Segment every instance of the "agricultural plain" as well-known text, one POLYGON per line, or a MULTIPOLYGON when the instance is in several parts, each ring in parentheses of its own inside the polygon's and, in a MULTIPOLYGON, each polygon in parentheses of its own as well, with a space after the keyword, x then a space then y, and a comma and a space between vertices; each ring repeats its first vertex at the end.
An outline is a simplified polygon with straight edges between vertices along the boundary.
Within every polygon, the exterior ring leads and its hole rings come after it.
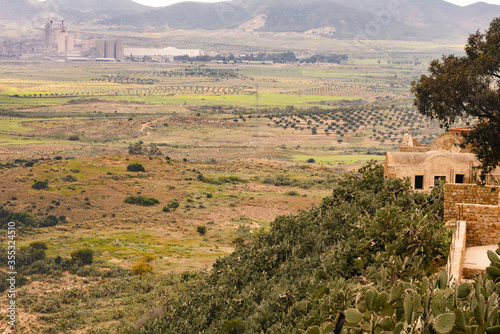
MULTIPOLYGON (((130 269, 148 254, 155 257, 151 264, 157 277, 179 272, 186 278, 201 270, 208 271, 215 259, 230 253, 251 234, 266 233, 274 218, 319 204, 322 198, 328 195, 344 173, 371 160, 382 161, 386 151, 397 150, 404 133, 408 132, 426 144, 442 132, 437 125, 415 112, 409 90, 410 82, 426 71, 429 61, 447 50, 443 45, 377 41, 348 43, 338 41, 349 54, 349 59, 341 64, 171 63, 34 63, 6 61, 0 63, 0 205, 9 212, 24 212, 38 219, 57 217, 59 223, 46 227, 32 226, 19 229, 18 244, 23 247, 35 242, 46 243, 48 257, 68 259, 75 249, 90 248, 94 255, 94 264, 81 272, 63 271, 46 275, 37 273, 27 274, 25 286, 20 288, 23 304, 19 313, 26 333, 85 332, 136 321, 141 309, 139 299, 151 302, 151 296, 136 286, 143 284, 137 277, 130 278, 130 269), (91 294, 115 273, 133 281, 117 299, 103 298, 94 306, 60 302, 70 294, 91 294), (50 292, 43 298, 37 295, 48 288, 50 292), (121 307, 109 306, 118 300, 121 307)), ((289 37, 277 40, 278 47, 294 44, 301 53, 313 45, 318 52, 328 49, 324 42, 297 40, 289 37)), ((213 50, 221 47, 214 36, 213 50)), ((256 42, 265 44, 265 36, 256 42)))

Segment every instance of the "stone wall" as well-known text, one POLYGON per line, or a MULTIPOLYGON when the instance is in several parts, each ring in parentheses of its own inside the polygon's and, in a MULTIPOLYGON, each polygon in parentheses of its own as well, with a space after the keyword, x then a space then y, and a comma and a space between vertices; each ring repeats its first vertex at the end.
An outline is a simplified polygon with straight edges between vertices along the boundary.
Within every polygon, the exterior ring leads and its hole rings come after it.
POLYGON ((500 222, 499 217, 500 209, 498 205, 456 204, 463 208, 463 218, 461 218, 467 222, 466 246, 469 247, 489 245, 500 243, 500 222))
POLYGON ((500 204, 499 197, 500 187, 485 186, 483 187, 473 184, 445 184, 444 205, 444 220, 447 221, 454 218, 459 219, 459 206, 455 205, 459 203, 469 204, 488 205, 499 206, 500 204))

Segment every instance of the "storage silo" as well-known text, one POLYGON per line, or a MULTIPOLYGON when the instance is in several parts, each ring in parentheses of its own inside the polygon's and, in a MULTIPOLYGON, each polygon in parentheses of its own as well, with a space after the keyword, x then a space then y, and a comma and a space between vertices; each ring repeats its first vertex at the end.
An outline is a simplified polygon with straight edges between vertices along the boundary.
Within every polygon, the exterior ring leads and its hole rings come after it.
POLYGON ((96 49, 95 56, 97 58, 104 58, 105 56, 105 41, 103 40, 95 40, 95 51, 96 49))
POLYGON ((106 40, 105 43, 105 58, 114 58, 115 47, 114 42, 113 40, 106 40))
POLYGON ((57 46, 58 52, 65 52, 66 50, 66 36, 63 34, 59 33, 57 36, 57 46))
POLYGON ((68 34, 66 37, 66 51, 73 51, 75 43, 74 36, 73 34, 68 34))
POLYGON ((121 40, 116 40, 115 43, 115 59, 118 61, 123 61, 124 56, 123 41, 121 40))

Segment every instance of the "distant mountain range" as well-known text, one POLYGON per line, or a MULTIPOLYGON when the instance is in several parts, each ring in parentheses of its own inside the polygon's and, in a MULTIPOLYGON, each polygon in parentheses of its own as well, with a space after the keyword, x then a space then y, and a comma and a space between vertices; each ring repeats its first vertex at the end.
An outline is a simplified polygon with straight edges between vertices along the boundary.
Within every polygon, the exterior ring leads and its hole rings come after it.
POLYGON ((44 1, 32 0, 0 0, 0 20, 21 23, 30 23, 33 25, 40 24, 49 19, 63 19, 69 21, 75 21, 97 23, 101 20, 114 17, 118 17, 128 15, 134 15, 151 9, 151 7, 141 5, 129 0, 48 0, 44 1))
POLYGON ((493 18, 500 16, 500 6, 480 3, 464 7, 457 6, 441 0, 312 0, 305 2, 301 0, 237 0, 213 3, 184 2, 161 8, 154 8, 141 5, 129 0, 47 0, 43 2, 32 0, 0 0, 0 20, 27 20, 37 24, 49 18, 53 18, 115 26, 132 30, 153 29, 157 30, 172 29, 238 29, 268 32, 296 32, 324 34, 336 38, 424 40, 464 36, 478 29, 486 29, 493 18))

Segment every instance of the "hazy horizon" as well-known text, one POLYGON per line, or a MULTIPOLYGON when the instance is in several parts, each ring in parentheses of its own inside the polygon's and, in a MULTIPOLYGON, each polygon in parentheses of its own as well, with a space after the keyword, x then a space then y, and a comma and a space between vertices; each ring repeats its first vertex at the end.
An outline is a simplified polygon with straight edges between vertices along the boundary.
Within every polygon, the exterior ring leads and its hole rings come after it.
MULTIPOLYGON (((132 0, 134 2, 153 7, 162 7, 171 5, 177 3, 181 2, 185 2, 187 0, 132 0)), ((500 5, 500 0, 473 1, 469 0, 445 0, 445 1, 461 6, 466 6, 475 3, 479 2, 483 2, 491 4, 500 5)), ((229 1, 231 0, 191 0, 194 2, 222 2, 229 1)))

